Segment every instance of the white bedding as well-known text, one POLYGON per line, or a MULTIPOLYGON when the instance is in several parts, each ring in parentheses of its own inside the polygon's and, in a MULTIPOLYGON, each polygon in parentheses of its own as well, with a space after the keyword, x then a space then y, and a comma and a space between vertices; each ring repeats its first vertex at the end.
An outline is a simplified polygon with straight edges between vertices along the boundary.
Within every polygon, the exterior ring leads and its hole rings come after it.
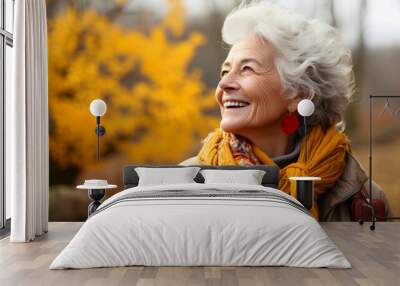
POLYGON ((192 197, 188 196, 165 198, 144 198, 115 201, 138 192, 175 190, 207 192, 207 190, 228 191, 250 190, 263 191, 276 197, 280 197, 299 205, 294 198, 276 189, 261 186, 238 184, 206 184, 190 183, 184 184, 145 186, 130 188, 111 197, 102 204, 96 214, 89 218, 71 241, 50 265, 50 269, 103 267, 135 265, 156 266, 186 266, 203 265, 226 266, 281 266, 351 268, 350 264, 320 226, 318 222, 308 214, 297 207, 278 200, 249 197, 192 197))

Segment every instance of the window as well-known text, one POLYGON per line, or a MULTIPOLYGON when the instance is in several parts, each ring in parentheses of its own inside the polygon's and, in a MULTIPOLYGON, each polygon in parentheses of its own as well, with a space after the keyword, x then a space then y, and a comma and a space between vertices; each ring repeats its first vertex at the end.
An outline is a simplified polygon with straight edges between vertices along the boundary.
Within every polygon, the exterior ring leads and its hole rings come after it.
POLYGON ((10 196, 5 187, 5 146, 5 99, 7 94, 11 93, 11 71, 13 67, 12 49, 13 45, 14 0, 0 0, 0 80, 0 228, 4 230, 5 226, 9 227, 9 220, 11 216, 10 207, 10 196))

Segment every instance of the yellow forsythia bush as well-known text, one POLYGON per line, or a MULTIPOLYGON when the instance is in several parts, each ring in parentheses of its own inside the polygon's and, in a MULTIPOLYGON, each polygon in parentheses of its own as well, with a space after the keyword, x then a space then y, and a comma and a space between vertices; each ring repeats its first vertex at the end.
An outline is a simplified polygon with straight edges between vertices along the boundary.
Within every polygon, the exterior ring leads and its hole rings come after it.
POLYGON ((49 20, 48 46, 49 50, 49 97, 50 119, 50 154, 53 163, 65 168, 71 166, 81 169, 96 164, 95 147, 95 120, 88 110, 92 99, 101 98, 107 102, 108 110, 102 121, 107 131, 105 136, 101 138, 102 160, 113 154, 123 154, 127 163, 159 162, 166 163, 177 163, 198 148, 199 142, 209 131, 218 126, 218 119, 204 112, 216 107, 213 94, 202 82, 200 69, 189 70, 188 66, 195 55, 196 48, 205 42, 204 35, 194 32, 183 39, 185 13, 180 1, 170 1, 170 10, 166 17, 147 34, 126 28, 110 21, 107 17, 89 9, 79 11, 69 8, 49 20), (167 34, 174 38, 169 41, 167 34))

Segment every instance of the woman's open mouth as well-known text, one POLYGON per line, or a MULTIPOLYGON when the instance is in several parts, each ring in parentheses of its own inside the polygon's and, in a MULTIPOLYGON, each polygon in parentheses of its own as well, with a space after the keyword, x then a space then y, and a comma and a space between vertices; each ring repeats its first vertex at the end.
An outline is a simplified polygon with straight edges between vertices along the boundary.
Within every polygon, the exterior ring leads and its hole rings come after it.
POLYGON ((248 102, 238 101, 228 101, 224 102, 224 108, 230 109, 233 108, 242 108, 248 106, 249 104, 248 102))

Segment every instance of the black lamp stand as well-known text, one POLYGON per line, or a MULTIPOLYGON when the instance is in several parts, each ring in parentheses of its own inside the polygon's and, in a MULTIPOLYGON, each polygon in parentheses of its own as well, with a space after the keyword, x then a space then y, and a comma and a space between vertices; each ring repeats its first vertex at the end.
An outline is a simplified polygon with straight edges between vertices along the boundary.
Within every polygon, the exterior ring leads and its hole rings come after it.
MULTIPOLYGON (((89 191, 88 189, 88 194, 92 201, 89 205, 88 208, 88 216, 90 216, 93 212, 94 213, 101 203, 100 200, 104 197, 105 193, 105 189, 90 189, 89 191)), ((104 127, 105 126, 100 125, 100 116, 96 116, 96 127, 95 132, 97 139, 97 159, 99 162, 100 156, 100 136, 104 135, 106 131, 104 127)))
POLYGON ((101 159, 100 158, 100 152, 99 147, 100 149, 100 139, 99 141, 100 136, 103 136, 106 132, 104 126, 100 125, 100 116, 96 116, 96 126, 95 133, 97 137, 97 160, 101 159))
MULTIPOLYGON (((313 206, 314 186, 314 181, 312 180, 297 180, 296 183, 296 187, 297 199, 303 204, 306 209, 311 210, 312 206, 313 206)), ((304 123, 304 127, 305 149, 305 162, 309 161, 308 160, 308 145, 307 140, 308 142, 307 133, 307 125, 306 116, 303 116, 304 123)))

